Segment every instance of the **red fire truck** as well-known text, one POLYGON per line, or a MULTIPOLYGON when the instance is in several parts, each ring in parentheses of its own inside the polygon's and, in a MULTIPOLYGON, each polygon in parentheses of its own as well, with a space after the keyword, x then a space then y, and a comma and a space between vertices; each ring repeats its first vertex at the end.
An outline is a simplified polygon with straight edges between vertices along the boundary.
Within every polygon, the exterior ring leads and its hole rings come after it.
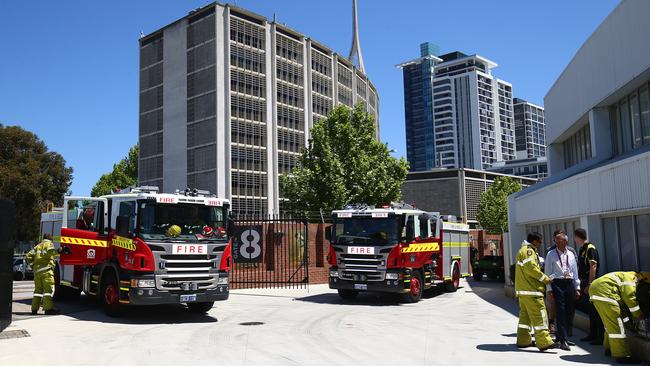
POLYGON ((350 206, 345 209, 333 211, 333 225, 328 228, 326 232, 330 245, 328 260, 330 265, 329 280, 329 287, 336 290, 343 299, 351 299, 357 296, 360 291, 368 291, 402 293, 405 302, 418 302, 424 290, 440 285, 450 292, 456 291, 459 285, 460 278, 469 276, 470 247, 469 240, 469 228, 466 224, 454 222, 453 218, 441 216, 438 212, 426 212, 402 203, 385 205, 378 207, 359 205, 350 206))
MULTIPOLYGON (((231 251, 227 233, 229 202, 209 194, 209 192, 189 189, 173 194, 159 193, 157 187, 140 187, 101 197, 65 197, 65 205, 61 213, 60 237, 55 236, 55 242, 63 248, 56 274, 56 293, 61 297, 78 297, 81 291, 90 296, 96 296, 108 315, 118 315, 125 305, 147 305, 177 303, 186 303, 190 311, 205 312, 212 308, 214 301, 225 300, 229 297, 228 273, 231 263, 231 251)), ((42 229, 56 225, 42 225, 42 229)))

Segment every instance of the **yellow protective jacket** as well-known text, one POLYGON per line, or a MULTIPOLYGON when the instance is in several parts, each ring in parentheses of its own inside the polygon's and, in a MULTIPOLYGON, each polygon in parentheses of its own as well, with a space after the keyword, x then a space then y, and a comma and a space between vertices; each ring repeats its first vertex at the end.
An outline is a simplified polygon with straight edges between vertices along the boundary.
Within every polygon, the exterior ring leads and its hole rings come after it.
POLYGON ((59 249, 55 248, 53 244, 50 240, 44 239, 43 241, 34 247, 31 251, 27 253, 26 258, 27 262, 32 266, 35 275, 55 268, 56 264, 55 260, 59 255, 59 249))
POLYGON ((545 285, 552 280, 540 269, 540 262, 537 249, 534 245, 524 241, 516 257, 515 284, 516 297, 525 296, 537 296, 544 297, 545 285))
POLYGON ((594 281, 590 287, 589 292, 591 301, 599 301, 608 302, 619 306, 624 303, 630 311, 633 317, 638 317, 640 314, 640 307, 636 297, 637 280, 636 272, 612 272, 606 274, 594 281))

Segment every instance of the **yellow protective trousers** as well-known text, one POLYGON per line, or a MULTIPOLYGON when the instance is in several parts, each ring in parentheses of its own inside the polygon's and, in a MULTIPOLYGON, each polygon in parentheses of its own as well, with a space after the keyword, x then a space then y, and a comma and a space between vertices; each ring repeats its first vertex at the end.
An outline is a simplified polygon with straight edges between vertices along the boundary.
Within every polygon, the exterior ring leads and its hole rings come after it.
POLYGON ((32 311, 38 311, 42 303, 44 311, 52 309, 54 304, 52 299, 54 292, 54 274, 52 270, 46 267, 41 272, 35 271, 34 278, 35 288, 32 303, 32 311))
POLYGON ((540 349, 545 348, 554 343, 548 331, 548 320, 546 314, 546 310, 543 297, 539 296, 518 296, 520 308, 519 322, 517 332, 517 346, 529 346, 532 342, 530 333, 533 331, 535 336, 536 346, 540 349))
POLYGON ((617 358, 621 358, 631 356, 631 352, 627 341, 624 327, 624 323, 629 319, 625 318, 622 318, 620 306, 614 300, 608 301, 594 300, 592 296, 592 302, 603 322, 605 329, 604 344, 604 348, 611 350, 612 357, 617 358))

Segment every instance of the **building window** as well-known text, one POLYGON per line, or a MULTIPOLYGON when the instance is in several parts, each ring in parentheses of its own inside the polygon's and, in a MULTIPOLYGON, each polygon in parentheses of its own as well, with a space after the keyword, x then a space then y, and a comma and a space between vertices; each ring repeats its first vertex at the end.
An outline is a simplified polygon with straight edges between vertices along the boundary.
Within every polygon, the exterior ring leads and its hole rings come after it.
POLYGON ((641 88, 633 92, 610 107, 610 119, 613 150, 614 155, 621 155, 645 145, 650 144, 650 96, 648 90, 648 85, 643 85, 641 88))
POLYGON ((607 271, 637 271, 641 270, 646 271, 650 270, 650 262, 640 259, 650 257, 650 214, 642 214, 642 215, 614 217, 603 219, 604 239, 605 254, 607 263, 607 271))
POLYGON ((563 143, 564 151, 564 158, 565 168, 571 167, 589 159, 592 157, 590 136, 590 126, 587 124, 570 137, 563 143))

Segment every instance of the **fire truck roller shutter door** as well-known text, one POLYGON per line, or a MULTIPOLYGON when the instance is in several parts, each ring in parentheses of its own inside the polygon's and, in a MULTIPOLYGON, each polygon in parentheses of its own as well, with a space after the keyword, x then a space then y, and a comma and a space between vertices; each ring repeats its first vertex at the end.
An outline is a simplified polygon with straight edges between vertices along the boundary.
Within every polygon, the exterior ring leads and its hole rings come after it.
POLYGON ((450 231, 444 231, 443 238, 442 252, 443 258, 442 256, 443 275, 444 279, 451 279, 451 259, 453 255, 452 248, 448 245, 452 240, 452 236, 450 231))
POLYGON ((469 266, 470 257, 469 234, 466 232, 462 232, 460 235, 461 241, 460 239, 461 244, 460 253, 462 258, 461 261, 461 276, 469 276, 469 272, 470 264, 469 266))

